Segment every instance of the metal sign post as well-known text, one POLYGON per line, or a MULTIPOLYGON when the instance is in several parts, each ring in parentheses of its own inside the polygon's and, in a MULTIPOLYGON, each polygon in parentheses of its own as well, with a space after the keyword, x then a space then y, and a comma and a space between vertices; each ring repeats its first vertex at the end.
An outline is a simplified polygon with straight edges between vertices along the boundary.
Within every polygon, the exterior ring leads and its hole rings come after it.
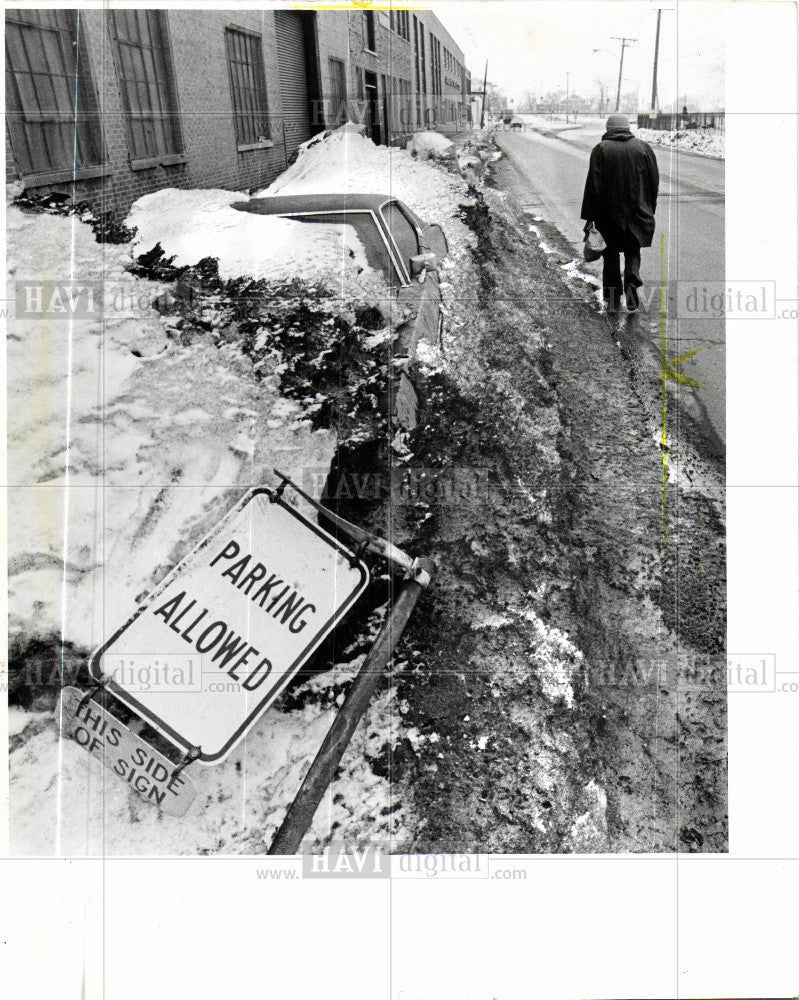
POLYGON ((297 853, 304 836, 347 748, 352 736, 380 681, 396 644, 420 595, 430 579, 432 565, 427 559, 418 563, 419 574, 406 580, 400 594, 349 691, 274 839, 268 853, 272 855, 288 855, 297 853))
POLYGON ((270 847, 269 855, 284 855, 296 853, 324 794, 332 779, 355 730, 377 687, 397 642, 421 593, 430 584, 433 566, 428 559, 414 559, 389 542, 353 524, 319 504, 286 477, 275 470, 284 485, 288 485, 340 529, 368 550, 384 558, 394 570, 404 573, 404 583, 399 596, 366 658, 317 754, 270 847))
POLYGON ((57 713, 63 735, 74 740, 166 813, 182 816, 196 795, 196 786, 184 769, 196 760, 208 765, 222 760, 277 697, 354 604, 367 585, 369 572, 360 555, 370 550, 405 578, 402 590, 315 759, 269 853, 295 852, 367 706, 420 593, 430 583, 431 563, 411 557, 387 541, 351 523, 320 504, 276 469, 280 484, 276 490, 263 487, 249 491, 196 548, 155 589, 122 627, 93 654, 88 668, 96 687, 87 693, 65 687, 57 713), (182 762, 175 766, 100 703, 107 693, 117 698, 185 753, 182 762), (288 486, 357 544, 356 553, 306 517, 282 498, 288 486))

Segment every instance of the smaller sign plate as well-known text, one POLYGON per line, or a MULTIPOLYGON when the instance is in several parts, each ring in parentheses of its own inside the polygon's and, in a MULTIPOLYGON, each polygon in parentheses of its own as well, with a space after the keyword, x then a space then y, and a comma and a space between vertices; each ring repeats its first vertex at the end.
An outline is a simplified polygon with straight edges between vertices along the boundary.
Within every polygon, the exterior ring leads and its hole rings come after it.
POLYGON ((60 708, 56 708, 55 719, 62 724, 62 735, 72 739, 99 760, 145 799, 160 807, 163 812, 173 816, 183 816, 198 793, 195 784, 185 770, 175 777, 176 765, 135 734, 118 719, 93 700, 80 707, 86 695, 75 687, 65 687, 62 692, 60 708))
POLYGON ((223 759, 251 728, 350 609, 366 586, 370 575, 365 564, 336 539, 269 490, 262 487, 249 491, 183 561, 163 579, 140 607, 90 659, 89 674, 182 751, 197 751, 200 764, 213 764, 223 759))

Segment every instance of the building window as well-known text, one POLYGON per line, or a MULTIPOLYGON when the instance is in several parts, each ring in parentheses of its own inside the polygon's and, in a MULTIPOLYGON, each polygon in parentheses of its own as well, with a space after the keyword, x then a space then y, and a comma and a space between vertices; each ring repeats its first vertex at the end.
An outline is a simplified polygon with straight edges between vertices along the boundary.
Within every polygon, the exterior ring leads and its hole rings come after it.
POLYGON ((111 11, 111 24, 116 50, 123 102, 126 117, 129 146, 132 160, 159 160, 181 153, 182 145, 164 12, 155 10, 111 11))
POLYGON ((425 124, 425 98, 427 90, 424 27, 415 15, 413 16, 415 59, 416 105, 418 125, 422 128, 425 124))
POLYGON ((389 16, 391 30, 407 41, 410 41, 410 18, 408 10, 399 10, 397 11, 391 10, 389 16))
POLYGON ((237 29, 225 28, 226 47, 233 108, 236 139, 239 146, 256 145, 269 140, 270 134, 267 98, 261 36, 237 29))
POLYGON ((331 122, 337 125, 348 119, 346 73, 345 63, 340 59, 331 57, 329 61, 330 81, 330 98, 329 117, 331 122))
POLYGON ((431 70, 433 94, 440 96, 442 92, 441 77, 441 46, 439 41, 434 35, 430 35, 431 55, 431 70))
POLYGON ((364 11, 365 35, 365 48, 370 51, 376 52, 376 39, 375 16, 373 11, 364 11))
POLYGON ((30 10, 7 10, 6 19, 6 81, 7 121, 15 163, 21 176, 43 175, 40 183, 56 183, 98 175, 104 158, 100 122, 80 35, 80 18, 74 10, 30 10))

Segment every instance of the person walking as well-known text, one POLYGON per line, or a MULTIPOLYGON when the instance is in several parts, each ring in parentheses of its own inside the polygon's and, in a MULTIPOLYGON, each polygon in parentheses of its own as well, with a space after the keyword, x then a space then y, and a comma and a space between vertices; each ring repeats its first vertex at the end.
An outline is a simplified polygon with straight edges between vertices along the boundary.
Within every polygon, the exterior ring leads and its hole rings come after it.
POLYGON ((649 145, 631 134, 629 121, 625 115, 613 114, 608 117, 604 136, 591 152, 580 217, 586 221, 585 233, 594 225, 605 241, 606 247, 603 253, 603 298, 609 312, 619 309, 623 292, 629 311, 637 310, 639 304, 638 289, 642 283, 640 276, 641 247, 651 247, 655 226, 655 214, 659 181, 657 162, 653 151, 649 145), (620 268, 620 256, 624 253, 624 274, 620 268))

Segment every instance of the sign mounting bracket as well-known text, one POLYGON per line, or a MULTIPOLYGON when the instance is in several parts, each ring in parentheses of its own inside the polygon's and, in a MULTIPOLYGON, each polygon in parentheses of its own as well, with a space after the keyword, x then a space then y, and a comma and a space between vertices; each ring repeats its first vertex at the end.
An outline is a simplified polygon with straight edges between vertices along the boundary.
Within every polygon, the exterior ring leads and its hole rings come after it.
POLYGON ((369 551, 382 557, 397 570, 402 570, 405 579, 412 579, 423 588, 429 585, 431 578, 430 573, 421 565, 420 560, 412 557, 396 546, 366 529, 355 525, 315 500, 287 476, 275 469, 274 473, 281 480, 281 484, 271 494, 284 490, 286 486, 290 486, 301 497, 351 538, 361 544, 355 555, 360 556, 364 551, 369 551))

